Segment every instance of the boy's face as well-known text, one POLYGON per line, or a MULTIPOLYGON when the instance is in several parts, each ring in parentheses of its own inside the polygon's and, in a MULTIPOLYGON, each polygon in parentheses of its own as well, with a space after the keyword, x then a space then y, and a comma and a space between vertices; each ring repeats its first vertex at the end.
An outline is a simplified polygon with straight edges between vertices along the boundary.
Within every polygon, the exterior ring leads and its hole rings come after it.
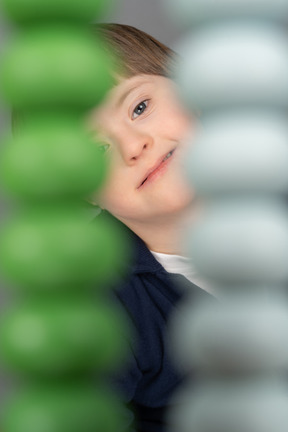
POLYGON ((109 173, 105 184, 101 191, 95 194, 94 201, 128 226, 136 222, 152 223, 187 209, 193 198, 193 192, 186 183, 183 172, 183 153, 184 147, 183 140, 192 127, 192 119, 178 101, 173 83, 169 78, 153 75, 140 75, 127 79, 120 80, 116 87, 112 89, 103 103, 92 111, 89 117, 89 126, 95 132, 95 136, 101 143, 101 149, 109 159, 110 165, 109 173), (166 162, 162 162, 169 152, 173 152, 166 162))

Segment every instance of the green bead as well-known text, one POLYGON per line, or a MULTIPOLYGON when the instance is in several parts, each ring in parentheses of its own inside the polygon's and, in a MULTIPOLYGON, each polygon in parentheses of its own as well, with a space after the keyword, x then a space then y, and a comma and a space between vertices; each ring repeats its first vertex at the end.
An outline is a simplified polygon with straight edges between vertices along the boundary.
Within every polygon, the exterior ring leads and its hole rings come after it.
POLYGON ((102 388, 93 389, 89 385, 84 386, 68 385, 60 386, 42 387, 24 391, 7 403, 4 412, 1 430, 8 432, 101 432, 119 432, 119 430, 125 430, 123 406, 119 400, 110 392, 102 388))
POLYGON ((116 369, 124 360, 127 347, 125 343, 127 339, 128 327, 120 311, 109 303, 103 301, 80 298, 73 299, 56 297, 57 299, 50 300, 45 299, 27 303, 10 310, 1 318, 1 334, 0 338, 1 350, 1 356, 8 368, 24 373, 39 375, 43 377, 70 375, 74 373, 93 371, 101 373, 116 369))
POLYGON ((33 0, 2 0, 3 8, 7 15, 13 20, 19 23, 26 23, 30 24, 33 21, 64 19, 78 21, 87 21, 89 22, 99 16, 105 11, 109 10, 114 3, 117 3, 113 0, 33 0))
POLYGON ((90 108, 98 104, 110 88, 113 82, 111 74, 112 70, 112 61, 110 56, 104 49, 100 41, 87 30, 63 24, 29 28, 22 32, 3 56, 0 79, 4 98, 15 108, 32 108, 55 107, 67 108, 77 107, 90 108))
POLYGON ((36 210, 21 214, 3 228, 0 247, 0 259, 3 275, 15 284, 21 286, 21 290, 41 292, 49 292, 65 290, 72 291, 73 289, 81 291, 89 288, 92 283, 96 291, 103 292, 107 284, 111 282, 119 270, 123 268, 129 258, 129 246, 121 229, 113 223, 105 220, 98 220, 94 223, 87 223, 87 215, 79 215, 74 208, 57 211, 57 206, 54 210, 44 209, 36 210))
POLYGON ((20 128, 14 136, 8 140, 2 152, 0 167, 0 171, 3 182, 10 191, 17 196, 32 199, 60 197, 74 197, 86 195, 94 191, 102 184, 105 175, 107 158, 104 158, 98 149, 97 145, 80 124, 76 123, 74 118, 62 117, 51 121, 49 117, 36 121, 27 128, 20 128))

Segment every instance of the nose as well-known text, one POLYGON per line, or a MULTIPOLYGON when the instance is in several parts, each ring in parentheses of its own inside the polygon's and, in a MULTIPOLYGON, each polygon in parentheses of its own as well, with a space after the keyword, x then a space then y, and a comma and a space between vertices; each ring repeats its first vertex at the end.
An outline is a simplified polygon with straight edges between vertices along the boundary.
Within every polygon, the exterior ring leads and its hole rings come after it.
POLYGON ((127 131, 127 129, 120 138, 118 135, 118 140, 120 153, 122 158, 127 165, 132 165, 151 149, 153 145, 153 140, 152 135, 144 131, 134 130, 127 131))

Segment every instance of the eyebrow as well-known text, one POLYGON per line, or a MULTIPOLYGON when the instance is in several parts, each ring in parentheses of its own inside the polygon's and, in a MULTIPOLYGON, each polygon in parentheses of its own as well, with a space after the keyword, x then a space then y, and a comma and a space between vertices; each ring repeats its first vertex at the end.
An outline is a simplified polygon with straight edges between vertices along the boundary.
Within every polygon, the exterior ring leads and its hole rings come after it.
POLYGON ((138 84, 134 85, 126 90, 119 98, 116 103, 116 107, 119 108, 125 100, 132 92, 140 87, 149 83, 149 81, 145 81, 138 84))

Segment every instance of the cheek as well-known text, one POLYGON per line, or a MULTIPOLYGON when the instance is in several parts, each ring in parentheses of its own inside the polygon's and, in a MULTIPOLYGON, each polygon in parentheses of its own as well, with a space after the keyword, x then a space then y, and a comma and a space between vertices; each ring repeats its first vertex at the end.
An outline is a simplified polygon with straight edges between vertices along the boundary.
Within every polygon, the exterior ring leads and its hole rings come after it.
POLYGON ((119 190, 117 190, 116 185, 114 182, 109 179, 102 188, 99 194, 99 201, 101 205, 101 207, 106 209, 109 210, 116 205, 119 200, 120 203, 122 198, 120 195, 119 190))
POLYGON ((161 117, 161 122, 160 119, 158 125, 161 125, 161 130, 170 135, 169 137, 176 140, 180 140, 186 137, 187 134, 190 128, 191 131, 191 124, 192 122, 190 117, 184 113, 181 109, 173 108, 170 109, 166 108, 166 109, 161 117))
POLYGON ((129 196, 127 193, 127 186, 123 176, 119 175, 112 175, 114 176, 109 176, 99 194, 99 200, 100 206, 115 215, 120 215, 133 203, 129 202, 129 196))

